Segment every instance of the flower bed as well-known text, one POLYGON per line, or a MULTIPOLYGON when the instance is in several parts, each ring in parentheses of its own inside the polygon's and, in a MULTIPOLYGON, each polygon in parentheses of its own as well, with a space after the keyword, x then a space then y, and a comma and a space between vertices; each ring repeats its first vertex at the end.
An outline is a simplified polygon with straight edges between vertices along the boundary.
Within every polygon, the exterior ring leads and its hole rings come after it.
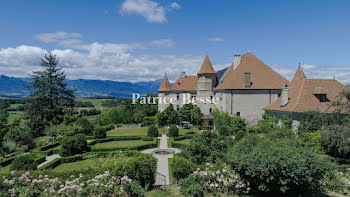
POLYGON ((114 194, 118 196, 131 195, 142 195, 144 191, 138 183, 128 178, 127 176, 121 177, 111 175, 109 170, 95 176, 80 174, 77 176, 72 175, 68 178, 64 179, 65 178, 51 177, 46 174, 33 175, 29 172, 18 174, 16 172, 12 171, 8 177, 3 176, 0 180, 2 186, 0 190, 0 195, 5 196, 9 195, 16 196, 63 196, 98 195, 107 195, 114 194))

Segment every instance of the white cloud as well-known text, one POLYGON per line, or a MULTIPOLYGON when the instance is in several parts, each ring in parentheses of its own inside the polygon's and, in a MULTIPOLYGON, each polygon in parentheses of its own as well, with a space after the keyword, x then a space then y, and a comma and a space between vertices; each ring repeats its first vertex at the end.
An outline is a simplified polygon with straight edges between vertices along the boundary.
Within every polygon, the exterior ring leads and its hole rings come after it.
MULTIPOLYGON (((71 79, 98 79, 118 81, 128 81, 132 82, 143 81, 148 81, 162 79, 165 71, 173 82, 183 70, 190 74, 196 74, 203 60, 203 56, 187 55, 178 56, 170 55, 155 56, 143 55, 134 55, 130 52, 140 46, 129 44, 99 43, 96 42, 91 44, 79 45, 80 49, 76 50, 72 48, 62 50, 58 49, 51 51, 59 57, 60 65, 67 74, 67 77, 71 79)), ((40 69, 40 59, 47 50, 37 47, 24 45, 14 48, 6 48, 0 49, 0 73, 5 75, 19 77, 25 77, 32 73, 32 71, 40 69)))
POLYGON ((46 43, 50 43, 55 42, 62 40, 74 38, 81 38, 82 36, 81 34, 75 33, 59 32, 55 32, 57 33, 45 33, 36 35, 36 37, 37 39, 46 43))
POLYGON ((225 40, 222 38, 218 37, 214 37, 212 38, 208 38, 208 41, 215 42, 222 42, 225 40))
POLYGON ((180 6, 177 2, 173 2, 170 6, 172 8, 177 10, 181 8, 181 4, 180 6))
MULTIPOLYGON (((350 84, 350 66, 333 66, 329 65, 309 64, 302 64, 301 66, 307 78, 312 79, 335 79, 344 84, 350 84)), ((285 66, 277 65, 273 65, 272 68, 277 72, 291 81, 297 69, 296 67, 294 68, 290 68, 285 66)))
POLYGON ((158 40, 154 40, 150 42, 150 45, 155 47, 162 48, 170 48, 174 46, 174 42, 172 40, 168 39, 160 39, 158 40))
POLYGON ((122 5, 120 11, 121 14, 137 14, 142 16, 145 17, 148 22, 153 23, 162 23, 166 21, 165 10, 163 6, 158 5, 158 3, 151 0, 125 0, 122 5))

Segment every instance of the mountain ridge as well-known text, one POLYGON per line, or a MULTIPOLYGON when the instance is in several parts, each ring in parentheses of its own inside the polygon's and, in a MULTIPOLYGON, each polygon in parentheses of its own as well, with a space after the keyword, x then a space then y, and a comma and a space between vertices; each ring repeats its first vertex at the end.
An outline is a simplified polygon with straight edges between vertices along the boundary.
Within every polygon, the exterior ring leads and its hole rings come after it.
MULTIPOLYGON (((77 98, 78 97, 110 96, 121 98, 130 98, 132 93, 139 93, 142 95, 149 93, 156 93, 161 83, 161 79, 153 81, 143 82, 137 82, 133 83, 129 82, 122 82, 107 80, 98 80, 80 79, 74 80, 66 79, 67 84, 69 89, 75 89, 77 98)), ((29 95, 30 91, 26 87, 32 79, 28 78, 22 78, 12 77, 4 75, 0 75, 0 96, 16 96, 21 97, 29 95)))

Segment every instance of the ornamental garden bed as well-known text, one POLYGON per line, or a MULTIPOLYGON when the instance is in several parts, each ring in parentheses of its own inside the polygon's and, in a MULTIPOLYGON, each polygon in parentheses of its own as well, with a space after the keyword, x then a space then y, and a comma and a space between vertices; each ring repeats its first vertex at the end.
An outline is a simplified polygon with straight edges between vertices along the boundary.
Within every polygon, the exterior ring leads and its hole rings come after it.
POLYGON ((130 149, 135 148, 141 146, 149 146, 153 145, 153 141, 135 140, 128 140, 124 141, 113 141, 101 143, 98 143, 92 146, 91 145, 91 150, 94 151, 102 149, 105 150, 109 149, 113 150, 122 149, 130 149))
POLYGON ((148 127, 141 127, 137 128, 133 128, 117 129, 111 130, 107 132, 107 137, 120 136, 147 136, 147 131, 148 127))

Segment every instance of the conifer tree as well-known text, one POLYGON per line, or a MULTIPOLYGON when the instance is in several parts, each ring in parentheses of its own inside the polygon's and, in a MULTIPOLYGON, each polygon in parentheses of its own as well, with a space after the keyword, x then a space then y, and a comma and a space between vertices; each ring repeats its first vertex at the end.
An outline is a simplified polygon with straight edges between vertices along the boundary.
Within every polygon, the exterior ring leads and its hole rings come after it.
POLYGON ((69 90, 65 81, 66 75, 62 68, 57 66, 59 62, 57 56, 49 52, 42 57, 40 65, 44 69, 40 71, 34 71, 31 76, 32 80, 27 88, 31 91, 30 98, 31 101, 27 104, 25 114, 27 125, 31 130, 34 137, 40 136, 44 134, 45 129, 52 125, 57 125, 63 122, 65 114, 71 113, 74 106, 74 90, 69 90))

